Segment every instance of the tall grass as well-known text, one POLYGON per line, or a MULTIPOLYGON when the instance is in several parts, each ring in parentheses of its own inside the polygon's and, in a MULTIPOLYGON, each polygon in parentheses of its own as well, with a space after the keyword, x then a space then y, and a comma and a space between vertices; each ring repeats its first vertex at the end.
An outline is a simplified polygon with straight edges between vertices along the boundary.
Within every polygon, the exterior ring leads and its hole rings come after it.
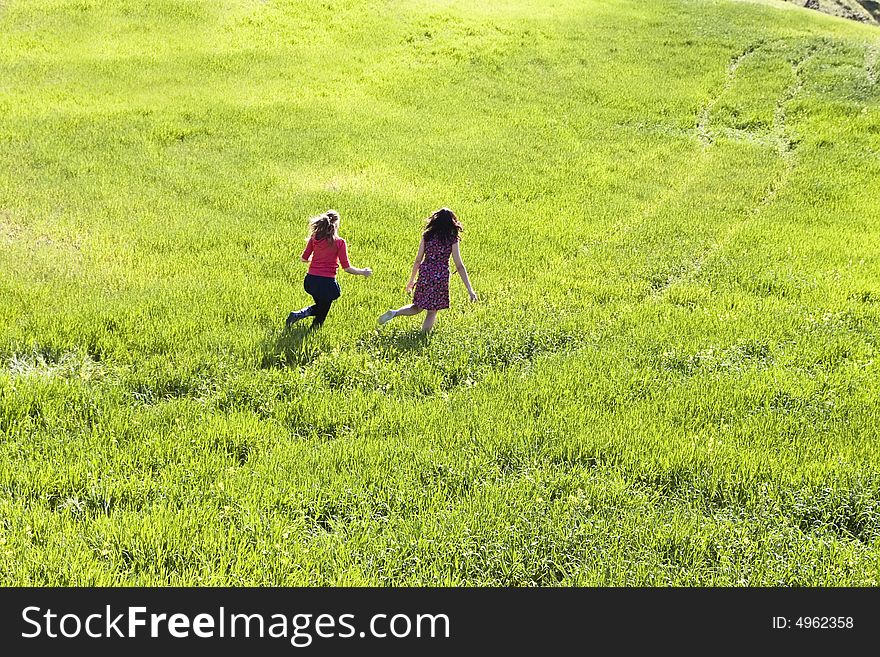
POLYGON ((876 29, 769 2, 609 1, 388 2, 29 0, 0 5, 0 580, 5 584, 150 585, 877 585, 880 580, 880 485, 878 331, 880 327, 880 229, 877 225, 880 125, 876 29), (427 340, 406 317, 378 329, 375 317, 406 300, 403 290, 425 216, 441 205, 453 207, 465 224, 462 252, 481 302, 472 305, 455 279, 451 305, 427 340), (322 331, 283 330, 286 313, 307 303, 299 260, 308 217, 332 207, 339 211, 353 264, 375 269, 372 278, 342 277, 343 292, 322 331))

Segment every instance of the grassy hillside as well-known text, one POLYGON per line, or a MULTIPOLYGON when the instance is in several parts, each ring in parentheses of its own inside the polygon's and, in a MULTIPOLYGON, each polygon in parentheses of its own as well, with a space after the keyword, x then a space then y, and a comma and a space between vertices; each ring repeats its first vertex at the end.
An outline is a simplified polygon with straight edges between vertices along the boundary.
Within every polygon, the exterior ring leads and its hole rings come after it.
POLYGON ((778 2, 593 0, 404 1, 182 0, 11 0, 0 5, 0 580, 5 584, 787 585, 880 584, 880 249, 880 85, 880 31, 778 2), (421 340, 414 320, 399 319, 378 330, 376 316, 400 304, 424 217, 442 204, 452 207, 466 225, 462 253, 481 301, 470 305, 458 279, 434 336, 421 340), (306 305, 299 259, 309 215, 338 209, 354 265, 374 268, 372 279, 342 276, 343 295, 320 332, 282 330, 287 311, 306 305))

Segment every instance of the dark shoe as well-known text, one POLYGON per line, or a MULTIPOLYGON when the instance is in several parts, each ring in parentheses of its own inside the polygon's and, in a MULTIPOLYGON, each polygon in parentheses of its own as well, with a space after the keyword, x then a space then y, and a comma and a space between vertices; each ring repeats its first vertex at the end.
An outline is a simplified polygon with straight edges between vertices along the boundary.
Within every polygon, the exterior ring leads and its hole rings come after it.
POLYGON ((286 327, 288 328, 298 321, 302 319, 306 316, 302 311, 292 311, 288 316, 286 320, 286 327))

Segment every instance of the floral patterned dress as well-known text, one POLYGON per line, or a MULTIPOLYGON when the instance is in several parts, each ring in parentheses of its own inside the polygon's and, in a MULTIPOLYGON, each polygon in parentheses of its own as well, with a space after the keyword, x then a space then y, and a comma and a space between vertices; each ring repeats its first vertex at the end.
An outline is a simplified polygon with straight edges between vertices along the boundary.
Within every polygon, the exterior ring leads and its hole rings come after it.
POLYGON ((453 246, 458 238, 433 237, 425 239, 425 249, 424 258, 419 267, 417 280, 413 298, 413 305, 426 310, 437 310, 449 308, 449 281, 450 277, 449 260, 453 246))

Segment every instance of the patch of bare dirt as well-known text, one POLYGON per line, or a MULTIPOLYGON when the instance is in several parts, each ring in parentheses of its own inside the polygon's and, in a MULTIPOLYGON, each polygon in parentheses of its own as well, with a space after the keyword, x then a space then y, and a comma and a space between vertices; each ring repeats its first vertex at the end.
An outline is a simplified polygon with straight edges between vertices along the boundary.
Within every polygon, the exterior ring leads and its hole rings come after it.
POLYGON ((786 0, 800 6, 836 16, 865 23, 880 25, 880 0, 786 0))

